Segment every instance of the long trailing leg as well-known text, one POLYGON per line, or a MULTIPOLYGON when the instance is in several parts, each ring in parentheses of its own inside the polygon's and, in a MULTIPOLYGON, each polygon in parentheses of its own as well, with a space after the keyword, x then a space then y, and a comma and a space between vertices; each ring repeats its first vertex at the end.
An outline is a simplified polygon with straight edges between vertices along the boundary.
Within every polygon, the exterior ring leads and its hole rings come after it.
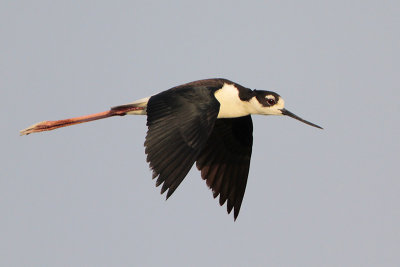
POLYGON ((53 130, 59 128, 73 125, 92 121, 106 118, 114 116, 123 116, 129 114, 137 114, 139 115, 146 114, 146 105, 139 105, 135 103, 112 107, 110 110, 98 113, 82 116, 67 119, 52 121, 45 121, 37 123, 27 128, 20 131, 20 135, 26 135, 34 133, 53 130))

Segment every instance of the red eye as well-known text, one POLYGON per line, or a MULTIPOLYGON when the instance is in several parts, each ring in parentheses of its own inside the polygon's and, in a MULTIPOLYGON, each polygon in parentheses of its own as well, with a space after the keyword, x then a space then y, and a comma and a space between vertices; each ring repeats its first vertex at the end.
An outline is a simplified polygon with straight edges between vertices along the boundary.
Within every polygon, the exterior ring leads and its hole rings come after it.
POLYGON ((274 99, 268 99, 267 101, 269 105, 275 105, 276 103, 274 99))

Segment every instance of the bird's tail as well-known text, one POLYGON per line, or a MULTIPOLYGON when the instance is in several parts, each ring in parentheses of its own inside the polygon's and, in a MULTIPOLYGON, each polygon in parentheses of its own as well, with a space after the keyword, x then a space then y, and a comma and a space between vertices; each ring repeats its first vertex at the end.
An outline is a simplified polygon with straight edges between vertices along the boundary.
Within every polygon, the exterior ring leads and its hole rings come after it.
POLYGON ((144 115, 148 114, 146 112, 147 104, 149 100, 150 97, 146 97, 148 98, 143 98, 138 100, 131 103, 113 107, 110 109, 116 111, 122 110, 123 111, 129 110, 123 115, 144 115))

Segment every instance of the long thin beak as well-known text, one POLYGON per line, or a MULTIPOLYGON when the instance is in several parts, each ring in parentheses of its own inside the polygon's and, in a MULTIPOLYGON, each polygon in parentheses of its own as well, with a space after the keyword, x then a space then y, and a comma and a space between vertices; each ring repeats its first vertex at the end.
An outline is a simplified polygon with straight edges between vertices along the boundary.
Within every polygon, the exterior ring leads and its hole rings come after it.
POLYGON ((284 108, 282 110, 281 108, 282 115, 285 115, 291 117, 304 123, 317 128, 322 129, 323 129, 323 128, 317 125, 305 120, 301 118, 284 108))

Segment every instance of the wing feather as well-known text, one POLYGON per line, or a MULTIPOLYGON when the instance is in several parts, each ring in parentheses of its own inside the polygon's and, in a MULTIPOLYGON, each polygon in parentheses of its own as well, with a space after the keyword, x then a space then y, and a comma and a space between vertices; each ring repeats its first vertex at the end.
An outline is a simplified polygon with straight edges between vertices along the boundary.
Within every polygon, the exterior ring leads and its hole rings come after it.
POLYGON ((206 180, 207 184, 213 191, 213 197, 220 196, 219 200, 220 206, 227 202, 227 210, 229 214, 233 208, 235 220, 239 213, 245 190, 249 171, 253 139, 252 135, 253 129, 251 115, 243 117, 226 119, 218 119, 204 149, 199 156, 196 163, 197 167, 201 172, 202 178, 206 180))
POLYGON ((170 197, 185 177, 191 168, 206 144, 214 126, 219 110, 219 103, 214 96, 213 90, 207 87, 203 86, 194 87, 190 86, 187 87, 181 86, 160 93, 150 98, 147 105, 147 122, 148 130, 145 142, 145 151, 147 155, 147 160, 153 172, 153 179, 157 177, 156 186, 163 184, 161 189, 161 193, 167 191, 167 198, 170 197))

